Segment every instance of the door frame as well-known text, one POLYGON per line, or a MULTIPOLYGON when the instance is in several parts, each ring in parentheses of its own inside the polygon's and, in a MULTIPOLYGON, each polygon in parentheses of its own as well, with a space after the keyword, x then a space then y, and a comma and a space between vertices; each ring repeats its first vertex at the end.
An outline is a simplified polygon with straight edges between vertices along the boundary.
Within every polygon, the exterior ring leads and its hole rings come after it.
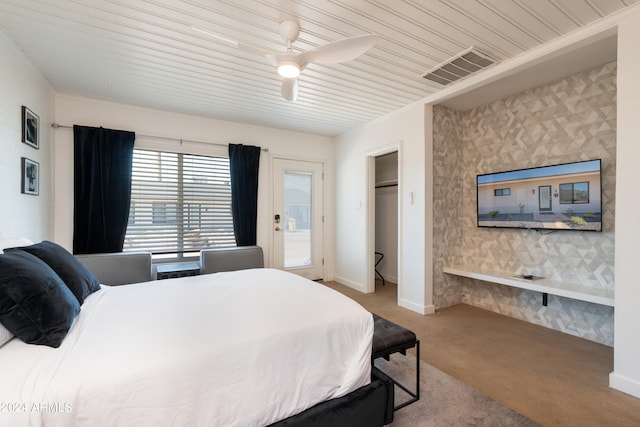
POLYGON ((273 218, 275 206, 274 199, 275 183, 274 176, 276 159, 302 162, 306 162, 322 164, 323 173, 321 198, 322 202, 322 215, 324 219, 321 232, 322 239, 321 250, 321 254, 324 261, 322 265, 322 272, 323 280, 329 280, 328 275, 330 261, 327 257, 326 249, 329 242, 327 234, 329 228, 327 225, 327 186, 331 184, 327 177, 329 161, 326 159, 322 159, 300 156, 292 156, 284 154, 270 153, 268 177, 270 192, 268 200, 269 217, 267 223, 270 228, 268 235, 269 253, 268 257, 269 266, 275 266, 275 230, 273 224, 273 218))
POLYGON ((402 159, 401 140, 393 143, 370 150, 366 153, 367 169, 367 214, 366 237, 366 252, 367 256, 366 269, 367 267, 366 276, 365 293, 375 293, 375 182, 375 158, 387 154, 398 151, 398 228, 397 232, 398 236, 398 246, 397 250, 398 254, 397 264, 398 268, 397 277, 397 290, 398 296, 402 295, 402 258, 402 241, 403 237, 402 232, 402 210, 403 202, 402 179, 402 159))

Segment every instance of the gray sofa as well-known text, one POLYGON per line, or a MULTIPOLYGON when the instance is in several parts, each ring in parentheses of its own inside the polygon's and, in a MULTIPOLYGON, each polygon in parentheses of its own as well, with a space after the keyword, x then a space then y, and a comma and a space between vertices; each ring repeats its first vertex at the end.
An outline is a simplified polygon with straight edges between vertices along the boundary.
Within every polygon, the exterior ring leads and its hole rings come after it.
POLYGON ((200 253, 200 258, 201 274, 205 274, 254 268, 264 268, 264 263, 263 252, 261 246, 244 246, 240 247, 228 247, 203 249, 200 253))
POLYGON ((153 280, 152 258, 150 252, 121 252, 119 253, 91 254, 85 255, 76 255, 77 259, 94 274, 101 284, 110 285, 121 285, 148 281, 153 280))

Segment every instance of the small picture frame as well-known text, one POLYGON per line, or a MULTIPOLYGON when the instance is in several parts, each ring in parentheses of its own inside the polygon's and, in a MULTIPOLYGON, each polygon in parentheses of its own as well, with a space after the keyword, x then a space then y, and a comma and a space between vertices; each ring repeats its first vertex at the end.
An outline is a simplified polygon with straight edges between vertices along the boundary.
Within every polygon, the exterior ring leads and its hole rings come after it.
POLYGON ((27 158, 22 157, 22 165, 21 169, 22 173, 21 189, 23 194, 35 195, 39 195, 39 163, 34 161, 27 158))
POLYGON ((39 117, 26 106, 22 106, 22 142, 35 148, 39 150, 39 117))

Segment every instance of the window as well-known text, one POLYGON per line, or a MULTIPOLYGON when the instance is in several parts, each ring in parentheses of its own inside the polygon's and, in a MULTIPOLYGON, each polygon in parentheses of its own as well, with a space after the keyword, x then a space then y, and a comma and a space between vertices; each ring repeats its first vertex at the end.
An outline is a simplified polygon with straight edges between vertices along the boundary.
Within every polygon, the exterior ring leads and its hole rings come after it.
MULTIPOLYGON (((175 224, 177 221, 177 206, 176 204, 160 202, 152 202, 152 224, 175 224)), ((135 219, 132 220, 135 222, 135 219)))
POLYGON ((510 196, 510 188, 504 188, 502 189, 494 189, 494 196, 510 196))
POLYGON ((585 204, 589 203, 589 182, 580 182, 576 183, 567 183, 559 185, 560 200, 560 204, 585 204))
POLYGON ((235 246, 231 208, 231 190, 228 158, 134 149, 133 160, 132 189, 130 213, 124 246, 125 251, 143 250, 152 252, 154 256, 178 260, 199 255, 199 250, 205 247, 222 246, 235 246))

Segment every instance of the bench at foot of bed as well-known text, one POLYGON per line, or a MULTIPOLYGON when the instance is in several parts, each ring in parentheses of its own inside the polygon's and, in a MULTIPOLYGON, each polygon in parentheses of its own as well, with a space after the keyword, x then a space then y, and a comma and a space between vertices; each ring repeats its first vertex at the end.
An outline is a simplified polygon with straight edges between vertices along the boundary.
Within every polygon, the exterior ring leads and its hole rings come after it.
POLYGON ((407 350, 414 347, 416 348, 416 369, 415 391, 409 389, 405 386, 392 379, 393 382, 410 396, 408 400, 394 407, 394 411, 404 407, 419 400, 419 376, 420 354, 420 343, 414 332, 377 315, 373 313, 374 323, 374 332, 372 348, 372 361, 381 357, 388 361, 391 354, 398 353, 405 355, 407 350))

